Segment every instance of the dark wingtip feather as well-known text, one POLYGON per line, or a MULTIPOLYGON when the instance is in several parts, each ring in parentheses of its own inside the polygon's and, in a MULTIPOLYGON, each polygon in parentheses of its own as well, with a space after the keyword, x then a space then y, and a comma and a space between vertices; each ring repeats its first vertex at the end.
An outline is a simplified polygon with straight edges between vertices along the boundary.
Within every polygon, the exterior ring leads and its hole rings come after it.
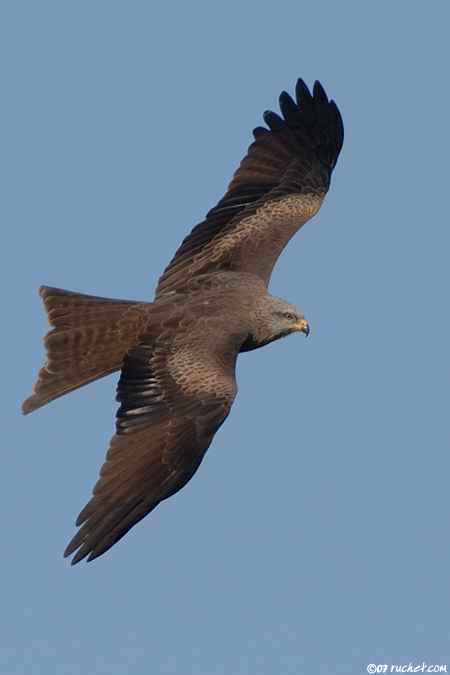
POLYGON ((302 78, 299 78, 297 81, 295 90, 297 102, 298 105, 304 104, 312 101, 311 93, 308 87, 302 78))
POLYGON ((277 114, 269 110, 264 112, 263 117, 265 122, 269 127, 273 131, 284 131, 286 126, 285 121, 277 114))
POLYGON ((334 100, 330 100, 329 107, 329 120, 330 128, 333 134, 336 144, 336 154, 339 155, 341 149, 343 144, 344 136, 344 129, 342 117, 340 112, 334 100))
MULTIPOLYGON (((83 546, 83 542, 76 542, 76 537, 74 537, 69 544, 63 553, 63 557, 66 558, 70 557, 71 555, 75 553, 71 561, 70 565, 74 565, 82 560, 87 557, 91 550, 84 545, 83 546)), ((92 558, 89 556, 88 561, 92 558)))
POLYGON ((270 134, 270 131, 265 127, 259 126, 255 128, 254 128, 252 133, 256 141, 257 140, 261 138, 261 137, 265 135, 270 134))
POLYGON ((315 113, 315 109, 310 91, 303 80, 299 79, 297 82, 295 91, 297 106, 304 124, 309 127, 314 127, 316 122, 315 113))
POLYGON ((299 116, 299 111, 297 105, 290 96, 287 92, 283 91, 280 95, 279 99, 279 103, 280 109, 287 124, 291 127, 298 127, 300 119, 299 116))
POLYGON ((329 124, 329 103, 328 98, 321 84, 316 80, 313 86, 313 102, 315 110, 315 115, 317 122, 319 126, 324 128, 328 128, 329 124))
POLYGON ((322 102, 327 103, 328 103, 328 98, 324 89, 320 82, 317 79, 314 83, 313 88, 313 98, 317 98, 321 100, 322 102))
POLYGON ((311 99, 311 94, 308 87, 305 82, 302 78, 298 78, 296 85, 296 98, 303 97, 311 99))

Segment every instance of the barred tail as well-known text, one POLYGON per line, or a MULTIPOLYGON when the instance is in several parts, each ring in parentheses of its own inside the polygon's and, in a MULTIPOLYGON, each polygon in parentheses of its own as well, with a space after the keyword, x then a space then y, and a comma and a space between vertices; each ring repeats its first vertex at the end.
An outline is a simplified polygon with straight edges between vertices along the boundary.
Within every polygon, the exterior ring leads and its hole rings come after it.
POLYGON ((33 395, 26 399, 21 408, 25 415, 60 396, 120 369, 127 349, 137 343, 138 336, 145 320, 147 303, 114 300, 81 294, 50 287, 42 286, 39 293, 43 299, 48 322, 54 328, 44 337, 44 345, 47 351, 47 362, 39 372, 33 395))

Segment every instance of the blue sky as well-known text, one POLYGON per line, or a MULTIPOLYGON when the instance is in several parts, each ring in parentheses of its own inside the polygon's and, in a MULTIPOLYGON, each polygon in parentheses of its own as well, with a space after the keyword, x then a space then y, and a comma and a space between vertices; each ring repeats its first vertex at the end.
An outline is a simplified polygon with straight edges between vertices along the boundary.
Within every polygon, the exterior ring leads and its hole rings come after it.
POLYGON ((182 673, 269 675, 276 673, 365 673, 368 664, 450 664, 449 499, 449 229, 450 8, 447 2, 235 2, 21 2, 5 1, 2 13, 2 202, 3 430, 2 511, 4 515, 2 569, 3 673, 42 675, 182 673), (310 85, 318 78, 343 112, 346 138, 325 205, 281 255, 269 290, 301 307, 311 326, 308 340, 296 335, 238 359, 238 399, 194 479, 179 494, 161 505, 102 558, 72 568, 61 554, 75 530, 74 519, 89 498, 114 427, 116 376, 109 377, 23 418, 19 411, 44 360, 42 338, 47 328, 38 293, 41 283, 108 297, 151 300, 157 279, 183 237, 221 197, 267 108, 276 109, 280 90, 292 91, 299 75, 310 85))

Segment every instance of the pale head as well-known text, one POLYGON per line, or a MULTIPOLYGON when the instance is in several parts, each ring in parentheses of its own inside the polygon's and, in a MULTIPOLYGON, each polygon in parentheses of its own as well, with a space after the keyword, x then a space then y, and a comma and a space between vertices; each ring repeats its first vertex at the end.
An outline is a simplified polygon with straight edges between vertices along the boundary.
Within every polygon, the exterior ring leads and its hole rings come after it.
POLYGON ((246 351, 260 347, 280 338, 299 331, 309 335, 309 327, 301 311, 294 305, 282 299, 267 294, 255 297, 255 303, 252 309, 252 334, 247 338, 240 351, 246 351))

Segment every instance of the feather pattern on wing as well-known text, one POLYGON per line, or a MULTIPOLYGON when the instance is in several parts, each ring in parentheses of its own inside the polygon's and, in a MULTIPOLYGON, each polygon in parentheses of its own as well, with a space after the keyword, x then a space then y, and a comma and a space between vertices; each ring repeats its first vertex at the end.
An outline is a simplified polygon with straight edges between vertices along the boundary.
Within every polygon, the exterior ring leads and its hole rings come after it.
POLYGON ((171 262, 159 280, 156 298, 175 289, 192 277, 219 269, 229 269, 253 273, 262 278, 267 285, 274 265, 283 248, 298 229, 318 211, 328 190, 331 174, 343 143, 343 127, 340 114, 334 102, 329 101, 320 83, 315 82, 312 96, 303 80, 299 79, 296 88, 296 104, 285 91, 280 95, 280 106, 283 118, 270 111, 265 113, 264 119, 270 129, 259 127, 254 130, 255 139, 234 175, 223 198, 208 213, 205 220, 196 226, 184 240, 171 262))
POLYGON ((161 501, 171 496, 185 485, 196 471, 215 433, 226 418, 235 396, 236 388, 234 373, 235 361, 242 340, 229 330, 227 339, 215 342, 215 351, 211 352, 209 345, 196 340, 177 346, 176 339, 171 343, 161 344, 157 335, 150 333, 142 334, 138 345, 129 349, 125 357, 117 391, 117 399, 121 404, 117 413, 116 433, 113 437, 91 499, 80 514, 76 524, 81 527, 66 549, 65 557, 79 549, 73 559, 72 565, 88 555, 90 561, 107 550, 161 501))

